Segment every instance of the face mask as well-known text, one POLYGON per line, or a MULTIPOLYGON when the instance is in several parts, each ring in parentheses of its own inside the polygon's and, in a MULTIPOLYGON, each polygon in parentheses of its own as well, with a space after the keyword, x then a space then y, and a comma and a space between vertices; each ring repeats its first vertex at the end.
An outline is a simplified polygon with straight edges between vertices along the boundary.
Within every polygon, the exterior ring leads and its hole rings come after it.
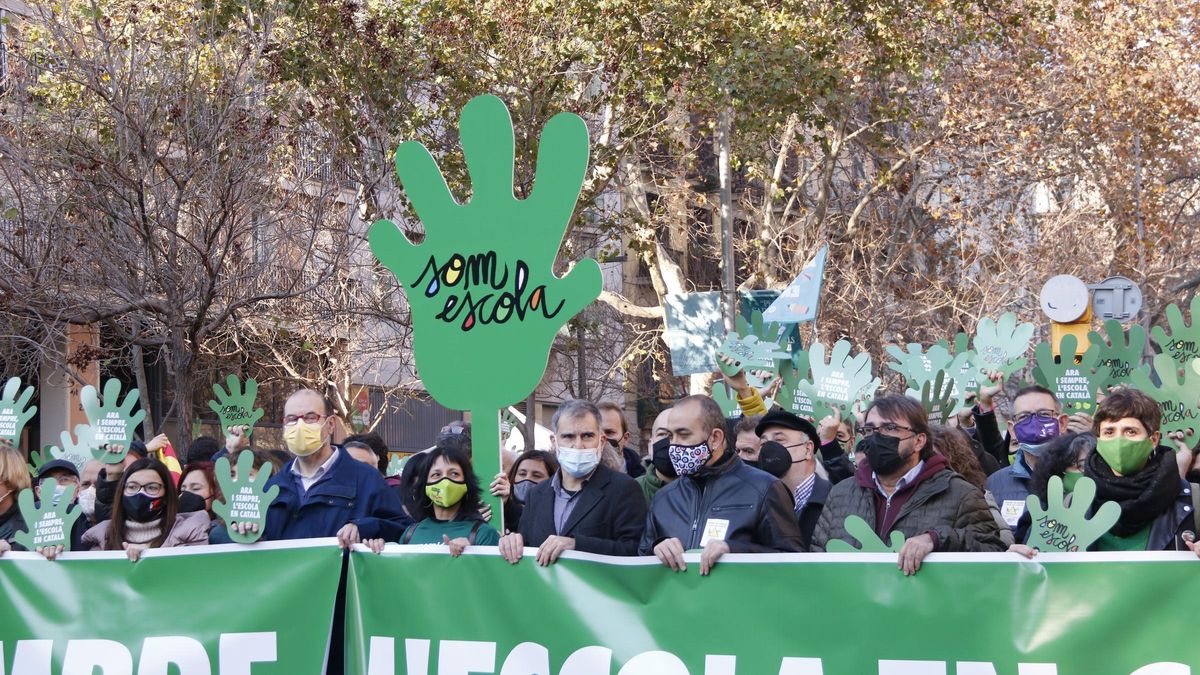
POLYGON ((322 433, 322 423, 308 423, 300 420, 290 426, 285 426, 283 437, 290 452, 299 457, 312 455, 325 445, 322 433))
POLYGON ((514 498, 518 501, 524 503, 533 487, 538 484, 531 480, 522 480, 515 483, 512 490, 514 498))
POLYGON ((96 489, 93 485, 89 487, 80 492, 77 499, 78 504, 83 511, 84 515, 90 520, 95 514, 96 489))
POLYGON ((1073 492, 1077 484, 1084 474, 1082 472, 1068 471, 1063 474, 1062 479, 1064 492, 1069 494, 1073 492))
POLYGON ((678 476, 686 476, 696 473, 711 457, 712 453, 706 441, 697 445, 687 446, 671 444, 668 448, 668 453, 672 466, 678 476))
POLYGON ((865 446, 866 458, 871 469, 878 475, 890 475, 901 469, 906 459, 900 455, 899 448, 901 439, 883 434, 875 433, 865 438, 860 445, 865 446))
POLYGON ((670 437, 665 437, 653 443, 652 450, 652 463, 655 469, 664 476, 672 479, 678 477, 669 455, 670 437))
POLYGON ((142 492, 129 496, 122 496, 122 505, 125 517, 130 520, 143 523, 154 521, 163 515, 165 503, 163 497, 153 498, 142 492))
POLYGON ((1020 452, 1027 457, 1039 458, 1044 450, 1051 444, 1047 442, 1045 443, 1037 444, 1019 443, 1020 452))
POLYGON ((1014 425, 1014 434, 1019 443, 1024 445, 1037 446, 1043 444, 1059 435, 1059 423, 1057 418, 1034 415, 1014 425))
POLYGON ((758 468, 778 478, 782 478, 790 468, 792 461, 790 454, 785 446, 775 441, 764 441, 760 447, 758 463, 758 468))
POLYGON ((599 463, 600 459, 599 451, 592 449, 579 449, 560 446, 557 451, 558 460, 561 468, 566 473, 577 479, 585 477, 591 473, 599 463))
POLYGON ((1147 460, 1154 450, 1154 446, 1149 438, 1138 441, 1123 438, 1097 439, 1096 450, 1115 472, 1121 475, 1129 475, 1137 472, 1145 466, 1147 460))
POLYGON ((181 513, 187 513, 203 511, 207 509, 206 499, 195 493, 187 491, 181 491, 177 510, 181 513))
POLYGON ((465 482, 453 480, 447 477, 426 486, 425 493, 432 503, 443 508, 449 508, 459 503, 467 493, 467 487, 465 482))
POLYGON ((66 489, 65 486, 56 484, 51 500, 51 506, 56 507, 58 506, 66 489))

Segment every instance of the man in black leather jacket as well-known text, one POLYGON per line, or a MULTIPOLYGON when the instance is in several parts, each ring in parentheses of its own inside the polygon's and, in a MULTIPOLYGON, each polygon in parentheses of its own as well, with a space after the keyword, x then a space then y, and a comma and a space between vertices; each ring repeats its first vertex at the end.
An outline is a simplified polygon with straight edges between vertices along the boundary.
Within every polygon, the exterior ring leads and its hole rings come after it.
POLYGON ((670 411, 668 423, 671 433, 670 458, 679 478, 659 490, 652 501, 639 551, 641 555, 654 554, 667 566, 679 572, 687 568, 683 557, 686 550, 701 549, 700 573, 705 576, 724 553, 769 553, 802 551, 801 535, 794 511, 794 502, 786 487, 775 477, 747 465, 728 448, 723 414, 719 406, 708 396, 693 395, 682 399, 670 411))

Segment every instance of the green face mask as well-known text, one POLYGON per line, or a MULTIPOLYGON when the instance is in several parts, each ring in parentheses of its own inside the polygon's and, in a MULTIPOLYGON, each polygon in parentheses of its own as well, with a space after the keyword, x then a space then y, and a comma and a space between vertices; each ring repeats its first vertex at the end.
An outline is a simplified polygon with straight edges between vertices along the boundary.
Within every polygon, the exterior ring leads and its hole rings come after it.
POLYGON ((1138 441, 1122 438, 1113 439, 1098 439, 1096 450, 1115 472, 1121 475, 1129 475, 1137 472, 1145 466, 1147 460, 1154 450, 1154 446, 1149 438, 1138 441))
POLYGON ((467 487, 465 482, 454 481, 449 478, 443 478, 435 482, 427 485, 425 489, 426 494, 433 504, 445 508, 449 508, 460 502, 467 493, 467 487))
POLYGON ((1069 494, 1073 492, 1078 482, 1084 475, 1082 472, 1072 471, 1068 471, 1063 474, 1062 479, 1064 492, 1069 494))

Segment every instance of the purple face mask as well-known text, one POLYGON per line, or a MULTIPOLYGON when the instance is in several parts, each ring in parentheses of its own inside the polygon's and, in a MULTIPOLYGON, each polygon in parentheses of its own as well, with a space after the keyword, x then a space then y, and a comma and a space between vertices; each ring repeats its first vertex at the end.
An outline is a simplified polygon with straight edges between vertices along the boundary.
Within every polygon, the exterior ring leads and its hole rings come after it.
POLYGON ((1026 419, 1014 425, 1014 433, 1019 443, 1030 445, 1039 445, 1058 436, 1060 431, 1057 417, 1032 415, 1026 419))

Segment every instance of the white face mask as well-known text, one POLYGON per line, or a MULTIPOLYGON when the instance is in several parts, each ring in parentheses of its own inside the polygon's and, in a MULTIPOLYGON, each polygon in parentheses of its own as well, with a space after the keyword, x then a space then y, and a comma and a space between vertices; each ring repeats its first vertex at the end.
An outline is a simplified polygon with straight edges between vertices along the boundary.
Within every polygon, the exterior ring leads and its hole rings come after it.
POLYGON ((96 499, 96 490, 95 486, 90 486, 80 492, 77 498, 78 505, 83 511, 86 517, 90 519, 94 516, 96 499))
POLYGON ((557 455, 560 466, 564 472, 575 478, 582 478, 590 474, 600 462, 600 449, 582 449, 559 446, 557 450, 557 455))

